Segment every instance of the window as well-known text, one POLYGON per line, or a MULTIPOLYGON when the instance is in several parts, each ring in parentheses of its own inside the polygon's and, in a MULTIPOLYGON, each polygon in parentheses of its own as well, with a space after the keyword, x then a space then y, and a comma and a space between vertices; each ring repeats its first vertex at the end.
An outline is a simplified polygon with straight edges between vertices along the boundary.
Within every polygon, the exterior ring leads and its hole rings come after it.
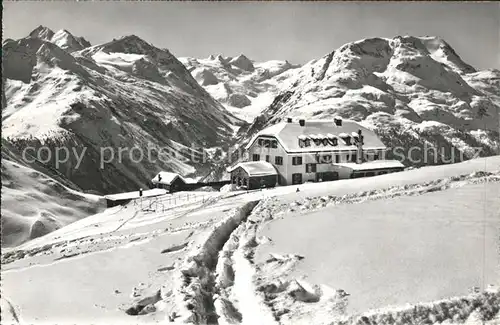
POLYGON ((338 144, 338 139, 336 138, 329 138, 328 141, 329 144, 333 146, 337 146, 338 144))
POLYGON ((299 139, 299 147, 302 148, 305 146, 305 140, 299 139))
POLYGON ((308 163, 307 165, 306 163, 306 173, 312 173, 316 172, 317 168, 316 170, 316 164, 312 163, 308 163))
POLYGON ((305 143, 306 148, 307 147, 311 146, 311 140, 310 139, 306 139, 304 145, 305 143))
POLYGON ((345 136, 347 137, 343 137, 343 139, 346 145, 351 145, 351 137, 349 136, 345 136))
POLYGON ((340 156, 341 155, 337 154, 335 156, 335 161, 336 163, 340 163, 340 156))
POLYGON ((265 158, 266 162, 269 162, 270 160, 270 156, 268 155, 267 154, 265 158))
POLYGON ((264 147, 266 148, 270 148, 271 146, 270 142, 272 141, 268 140, 264 140, 264 147))
POLYGON ((356 163, 357 161, 357 155, 356 153, 352 153, 350 159, 351 157, 351 162, 352 162, 356 163))
POLYGON ((283 157, 279 156, 276 156, 275 159, 275 164, 278 165, 283 165, 283 157))
POLYGON ((252 161, 259 161, 260 159, 260 155, 258 154, 253 154, 252 157, 252 161))
POLYGON ((322 140, 322 144, 325 146, 329 145, 328 144, 328 140, 329 139, 325 138, 322 140))
POLYGON ((292 165, 302 165, 302 157, 292 157, 292 165))
POLYGON ((258 139, 258 144, 259 146, 263 146, 264 144, 264 139, 258 139))
POLYGON ((272 141, 271 142, 271 147, 273 148, 277 148, 278 146, 277 147, 277 142, 278 141, 274 140, 272 141))
POLYGON ((328 164, 332 162, 332 155, 322 155, 324 156, 317 155, 316 158, 316 162, 322 164, 328 164))

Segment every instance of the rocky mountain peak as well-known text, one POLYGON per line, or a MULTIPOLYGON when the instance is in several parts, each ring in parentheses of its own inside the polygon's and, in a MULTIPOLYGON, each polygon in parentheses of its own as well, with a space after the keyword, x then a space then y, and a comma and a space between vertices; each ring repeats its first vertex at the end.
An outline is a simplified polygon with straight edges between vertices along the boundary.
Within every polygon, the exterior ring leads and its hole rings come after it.
POLYGON ((50 42, 56 45, 62 49, 68 52, 73 52, 81 50, 92 45, 87 40, 82 37, 76 37, 69 32, 68 30, 64 29, 60 30, 55 33, 49 28, 44 26, 40 25, 30 33, 28 37, 38 39, 45 41, 50 42))
POLYGON ((245 55, 241 54, 240 55, 232 59, 229 63, 234 66, 246 71, 254 71, 254 66, 251 60, 246 57, 245 55))
POLYGON ((30 38, 36 38, 48 41, 50 41, 54 35, 55 34, 50 28, 40 25, 32 31, 29 35, 30 38))

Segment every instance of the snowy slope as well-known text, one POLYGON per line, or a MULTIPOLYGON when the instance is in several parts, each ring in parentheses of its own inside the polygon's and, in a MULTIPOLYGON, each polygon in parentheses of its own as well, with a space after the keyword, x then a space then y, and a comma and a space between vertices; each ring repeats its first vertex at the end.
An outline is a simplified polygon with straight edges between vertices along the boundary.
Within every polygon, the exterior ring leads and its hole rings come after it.
POLYGON ((270 105, 279 90, 277 80, 286 72, 291 71, 299 67, 298 65, 293 65, 286 61, 273 60, 266 62, 256 63, 242 54, 236 57, 211 56, 205 59, 185 58, 179 59, 187 68, 199 84, 205 88, 212 96, 220 102, 232 113, 245 121, 250 122, 266 107, 270 105))
POLYGON ((62 184, 55 179, 41 172, 3 157, 1 165, 2 171, 2 245, 7 246, 17 245, 29 240, 46 234, 75 221, 96 213, 104 208, 104 199, 100 196, 78 192, 62 184))
MULTIPOLYGON (((86 150, 84 158, 79 168, 74 168, 78 162, 74 156, 59 168, 60 172, 83 189, 108 193, 133 189, 143 186, 160 170, 176 171, 184 175, 204 171, 205 165, 188 161, 194 145, 196 153, 202 153, 199 149, 222 145, 229 142, 235 123, 240 123, 206 92, 192 77, 182 64, 168 51, 159 49, 137 37, 132 35, 70 53, 59 47, 62 33, 55 33, 38 27, 29 37, 18 40, 6 40, 3 45, 3 59, 5 94, 5 102, 2 108, 2 135, 18 147, 32 146, 39 148, 44 145, 52 149, 64 145, 80 152, 86 150), (130 153, 133 147, 140 148, 145 156, 151 147, 157 152, 178 152, 161 158, 154 155, 137 163, 138 157, 130 153), (115 160, 100 170, 101 148, 115 148, 115 160), (126 148, 120 160, 117 156, 117 148, 126 148)), ((55 167, 55 161, 51 160, 48 164, 55 167)))
POLYGON ((239 324, 451 324, 484 320, 484 324, 494 325, 498 320, 500 292, 489 284, 495 281, 498 238, 489 234, 499 224, 496 217, 485 210, 484 219, 473 213, 451 216, 450 206, 458 203, 471 210, 494 201, 500 182, 500 156, 472 160, 458 164, 423 168, 369 178, 301 185, 298 193, 295 186, 248 192, 187 192, 131 202, 124 207, 114 207, 12 249, 4 250, 2 256, 3 319, 18 318, 22 323, 59 324, 142 324, 156 322, 239 324), (352 246, 367 245, 361 233, 341 231, 350 227, 382 226, 385 220, 390 236, 369 236, 369 242, 393 238, 399 244, 406 243, 404 249, 372 245, 368 248, 374 254, 382 254, 384 258, 365 256, 362 260, 351 256, 352 246), (398 282, 385 284, 387 289, 369 290, 384 274, 371 265, 374 273, 367 277, 362 276, 367 270, 348 271, 363 261, 382 263, 387 268, 394 264, 393 275, 396 280, 414 278, 410 284, 427 301, 416 303, 407 297, 408 290, 400 290, 398 282), (393 203, 405 205, 406 214, 382 216, 365 207, 372 204, 387 210, 393 203), (480 293, 467 295, 468 285, 481 282, 482 272, 474 262, 485 252, 484 286, 479 285, 480 293), (369 310, 375 303, 372 296, 398 300, 396 306, 369 310), (351 242, 331 246, 331 231, 335 231, 339 240, 351 233, 351 242), (477 244, 477 237, 483 221, 487 232, 485 246, 477 244), (420 255, 413 250, 438 244, 447 252, 431 249, 420 255), (420 229, 429 233, 428 241, 415 241, 414 235, 420 229), (341 289, 353 288, 357 285, 367 285, 362 294, 355 288, 348 297, 341 289), (434 212, 439 212, 439 217, 421 211, 430 200, 434 212), (436 290, 449 285, 449 290, 444 296, 436 290), (444 276, 434 289, 431 284, 433 279, 444 276), (331 229, 323 223, 337 223, 338 229, 331 229), (346 257, 343 266, 333 255, 346 257), (290 237, 289 227, 300 228, 290 237), (352 312, 349 308, 351 302, 360 309, 352 312), (409 262, 424 262, 412 268, 409 262), (446 281, 458 275, 461 281, 446 281), (401 257, 408 259, 403 263, 396 260, 401 257), (39 302, 42 298, 47 302, 42 307, 39 302), (359 208, 364 212, 353 217, 359 208), (360 307, 359 301, 370 302, 360 307), (438 263, 446 257, 446 265, 438 263), (460 272, 453 268, 462 265, 460 272))
POLYGON ((499 152, 500 87, 498 82, 500 74, 498 70, 478 71, 466 64, 444 40, 434 37, 420 37, 404 36, 391 39, 375 38, 349 43, 319 59, 312 60, 283 79, 281 83, 281 93, 268 108, 264 110, 249 129, 249 137, 264 127, 288 116, 320 119, 338 116, 359 121, 369 127, 376 129, 387 145, 408 147, 413 146, 423 147, 425 142, 445 148, 447 159, 453 152, 457 157, 461 151, 470 157, 474 147, 483 148, 482 155, 490 155, 499 152))
POLYGON ((96 213, 104 208, 105 203, 102 197, 88 193, 82 193, 80 188, 55 169, 48 166, 28 154, 24 156, 29 160, 24 159, 22 152, 6 140, 2 139, 1 157, 2 177, 2 245, 7 246, 17 245, 31 239, 45 234, 80 219, 96 213))

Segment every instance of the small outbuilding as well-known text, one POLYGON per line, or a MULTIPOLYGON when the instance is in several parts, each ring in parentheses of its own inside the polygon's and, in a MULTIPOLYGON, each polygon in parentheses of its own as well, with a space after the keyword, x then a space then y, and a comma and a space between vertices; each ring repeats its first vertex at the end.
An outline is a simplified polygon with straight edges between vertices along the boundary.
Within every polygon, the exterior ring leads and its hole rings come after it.
POLYGON ((186 186, 186 180, 180 175, 176 173, 170 172, 165 172, 161 171, 151 181, 153 187, 158 188, 164 189, 171 193, 183 190, 186 186))
POLYGON ((249 162, 241 162, 227 169, 231 176, 231 182, 234 186, 249 189, 254 189, 275 187, 278 181, 278 174, 275 168, 271 163, 263 161, 253 161, 249 162))
POLYGON ((131 200, 141 198, 141 197, 146 198, 164 195, 168 192, 163 189, 152 189, 143 191, 141 188, 140 190, 131 192, 120 193, 116 194, 105 195, 106 202, 108 208, 113 207, 119 205, 123 205, 131 201, 131 200))
POLYGON ((350 175, 350 178, 354 178, 367 177, 385 174, 389 173, 398 172, 404 170, 405 166, 400 162, 396 160, 378 160, 361 163, 334 163, 335 167, 338 168, 340 173, 350 175))

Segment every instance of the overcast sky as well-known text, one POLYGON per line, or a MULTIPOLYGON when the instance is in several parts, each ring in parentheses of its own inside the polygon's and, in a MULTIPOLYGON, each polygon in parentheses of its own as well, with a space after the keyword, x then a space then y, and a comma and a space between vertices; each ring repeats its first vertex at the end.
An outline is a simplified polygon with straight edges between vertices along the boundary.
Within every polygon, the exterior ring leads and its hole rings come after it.
POLYGON ((39 25, 44 25, 56 31, 63 28, 78 36, 83 36, 93 44, 103 43, 125 35, 135 34, 158 47, 167 48, 177 56, 206 57, 211 54, 221 54, 225 56, 234 56, 242 53, 254 60, 286 59, 293 63, 303 63, 322 56, 348 42, 370 37, 393 37, 399 35, 411 35, 418 36, 433 35, 443 37, 466 62, 480 69, 491 68, 500 68, 500 3, 410 2, 403 3, 389 2, 303 2, 299 3, 285 2, 141 2, 107 1, 103 2, 43 1, 26 1, 16 2, 4 1, 4 38, 22 38, 39 25))

